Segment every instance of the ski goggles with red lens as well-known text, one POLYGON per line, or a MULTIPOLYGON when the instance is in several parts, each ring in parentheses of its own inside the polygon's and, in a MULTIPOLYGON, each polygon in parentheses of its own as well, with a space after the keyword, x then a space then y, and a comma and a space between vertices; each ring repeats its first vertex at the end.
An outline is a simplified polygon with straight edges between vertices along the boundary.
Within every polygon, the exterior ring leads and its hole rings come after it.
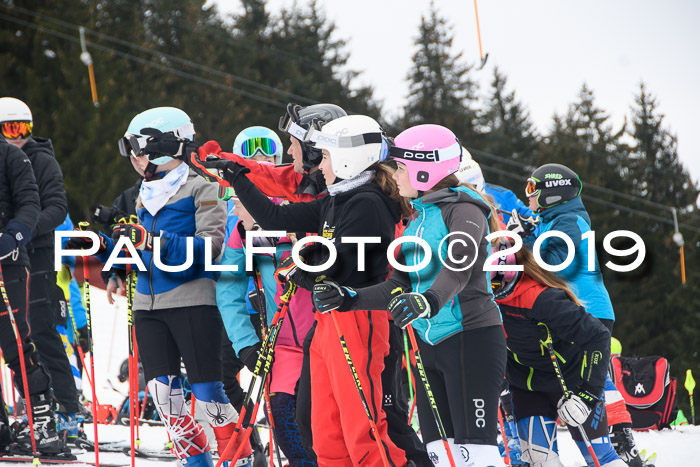
POLYGON ((270 157, 274 156, 278 150, 277 145, 273 139, 265 137, 253 137, 255 138, 250 138, 244 141, 239 149, 242 156, 246 158, 250 158, 258 154, 270 157))
POLYGON ((127 135, 119 139, 118 144, 119 150, 121 155, 125 157, 139 157, 144 155, 144 151, 148 137, 139 137, 132 135, 127 135))
POLYGON ((538 195, 541 188, 541 182, 538 180, 531 178, 527 179, 527 184, 525 189, 525 193, 527 197, 532 197, 538 195))
POLYGON ((13 122, 3 122, 1 131, 4 137, 9 139, 26 138, 30 136, 32 132, 33 127, 33 123, 30 121, 15 121, 13 122))

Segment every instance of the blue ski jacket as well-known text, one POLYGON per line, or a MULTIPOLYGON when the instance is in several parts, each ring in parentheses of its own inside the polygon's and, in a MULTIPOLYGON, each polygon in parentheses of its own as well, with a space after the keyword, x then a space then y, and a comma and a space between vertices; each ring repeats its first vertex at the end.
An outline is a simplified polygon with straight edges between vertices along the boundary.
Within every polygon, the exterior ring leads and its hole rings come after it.
MULTIPOLYGON (((190 170, 187 180, 159 211, 154 216, 137 201, 137 214, 141 224, 149 231, 160 235, 160 258, 163 265, 176 266, 186 263, 187 257, 187 237, 193 237, 192 255, 194 264, 182 272, 167 272, 155 267, 153 252, 144 250, 138 252, 146 268, 145 272, 139 270, 133 310, 177 308, 204 305, 216 305, 215 286, 217 272, 205 270, 205 236, 211 239, 212 263, 218 258, 222 250, 226 223, 226 204, 218 200, 216 185, 207 182, 190 170)), ((104 263, 114 247, 114 241, 101 233, 108 243, 106 252, 96 256, 104 263)))
MULTIPOLYGON (((608 293, 604 285, 602 275, 595 250, 591 249, 593 255, 594 267, 592 271, 588 271, 588 239, 582 239, 583 235, 591 230, 591 220, 579 196, 571 201, 543 210, 540 214, 540 235, 550 231, 559 231, 569 236, 575 246, 575 254, 573 262, 565 269, 557 273, 562 278, 567 281, 570 288, 583 303, 586 310, 596 318, 615 320, 613 307, 608 293)), ((556 237, 551 237, 544 240, 540 248, 541 258, 550 265, 562 264, 568 255, 568 249, 564 240, 556 237)))

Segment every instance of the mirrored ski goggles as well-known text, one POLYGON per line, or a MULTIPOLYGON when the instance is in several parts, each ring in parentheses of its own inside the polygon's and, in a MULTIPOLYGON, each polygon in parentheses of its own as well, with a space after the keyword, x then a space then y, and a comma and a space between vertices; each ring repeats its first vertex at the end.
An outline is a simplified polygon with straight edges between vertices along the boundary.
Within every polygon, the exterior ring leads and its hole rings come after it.
POLYGON ((119 139, 118 144, 119 150, 121 155, 125 157, 142 157, 145 153, 144 151, 148 137, 138 137, 134 135, 127 135, 119 139))
POLYGON ((527 184, 525 189, 525 193, 527 197, 532 197, 538 195, 541 187, 541 182, 535 179, 531 178, 527 179, 527 184))
POLYGON ((17 121, 13 122, 2 122, 2 133, 4 137, 9 139, 26 138, 30 136, 32 132, 33 127, 33 123, 30 121, 17 121))
POLYGON ((240 148, 240 153, 244 158, 249 158, 259 154, 270 157, 274 156, 277 152, 279 148, 273 139, 265 137, 257 137, 251 138, 243 142, 240 148))

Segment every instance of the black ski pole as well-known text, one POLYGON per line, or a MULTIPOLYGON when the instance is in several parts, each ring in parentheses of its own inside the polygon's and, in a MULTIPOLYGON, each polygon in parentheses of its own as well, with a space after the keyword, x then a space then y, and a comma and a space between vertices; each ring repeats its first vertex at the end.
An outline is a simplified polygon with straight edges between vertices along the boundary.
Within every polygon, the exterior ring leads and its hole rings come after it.
POLYGON ((24 391, 27 415, 30 428, 32 451, 34 459, 33 463, 38 464, 39 462, 36 446, 33 418, 31 407, 30 396, 26 369, 25 358, 21 338, 6 290, 4 282, 4 278, 1 263, 0 265, 0 291, 2 295, 12 327, 17 344, 19 356, 21 373, 24 391))
MULTIPOLYGON (((545 341, 540 340, 540 343, 547 348, 558 380, 563 391, 565 399, 569 399, 573 393, 568 390, 554 350, 552 337, 548 327, 545 323, 540 322, 537 326, 544 326, 547 336, 545 341)), ((595 453, 591 443, 582 425, 578 425, 579 432, 596 466, 597 467, 602 467, 595 453)))
POLYGON ((452 467, 456 466, 455 461, 447 440, 447 435, 440 417, 436 402, 423 364, 421 355, 416 341, 415 334, 412 325, 408 324, 404 332, 408 334, 411 345, 413 348, 416 361, 416 365, 422 382, 441 438, 447 453, 448 458, 452 467))

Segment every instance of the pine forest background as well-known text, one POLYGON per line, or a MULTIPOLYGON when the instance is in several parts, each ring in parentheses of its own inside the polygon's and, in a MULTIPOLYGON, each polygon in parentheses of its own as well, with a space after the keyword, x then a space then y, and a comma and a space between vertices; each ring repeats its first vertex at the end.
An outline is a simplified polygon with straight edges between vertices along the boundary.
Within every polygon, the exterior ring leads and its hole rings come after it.
MULTIPOLYGON (((687 367, 700 377, 700 294, 696 293, 700 274, 700 215, 697 204, 699 190, 678 158, 676 136, 666 124, 653 92, 640 83, 624 124, 616 128, 584 82, 564 114, 554 116, 547 132, 538 132, 506 76, 495 68, 489 88, 479 88, 474 80, 475 66, 452 49, 452 28, 434 5, 424 17, 414 40, 414 70, 406 76, 411 88, 402 116, 393 121, 383 121, 381 103, 374 99, 372 88, 355 86, 356 73, 347 69, 348 48, 325 17, 320 2, 311 1, 270 16, 263 0, 243 0, 244 14, 222 20, 214 8, 204 9, 202 0, 82 0, 42 2, 0 0, 0 95, 18 97, 29 104, 35 116, 35 134, 51 138, 64 173, 72 220, 88 219, 96 204, 108 204, 137 179, 130 164, 118 154, 116 143, 135 114, 154 106, 177 106, 192 116, 200 142, 215 138, 228 151, 238 131, 253 124, 275 128, 287 102, 307 105, 318 102, 334 102, 352 113, 363 113, 379 119, 391 136, 414 123, 440 123, 452 129, 480 164, 488 182, 508 187, 523 199, 524 182, 534 167, 552 161, 572 167, 584 182, 583 197, 597 235, 597 249, 601 265, 612 259, 602 248, 602 237, 614 230, 632 230, 644 239, 648 253, 642 266, 630 273, 617 273, 602 267, 617 316, 614 335, 622 341, 624 356, 664 355, 671 362, 671 374, 679 378, 679 405, 688 413, 688 394, 681 388, 687 367), (79 26, 84 27, 97 81, 100 107, 92 105, 87 69, 80 60, 79 26), (685 240, 687 286, 681 286, 678 246, 671 240, 674 229, 670 208, 676 208, 685 240)), ((620 240, 612 244, 620 249, 632 246, 620 240)))

